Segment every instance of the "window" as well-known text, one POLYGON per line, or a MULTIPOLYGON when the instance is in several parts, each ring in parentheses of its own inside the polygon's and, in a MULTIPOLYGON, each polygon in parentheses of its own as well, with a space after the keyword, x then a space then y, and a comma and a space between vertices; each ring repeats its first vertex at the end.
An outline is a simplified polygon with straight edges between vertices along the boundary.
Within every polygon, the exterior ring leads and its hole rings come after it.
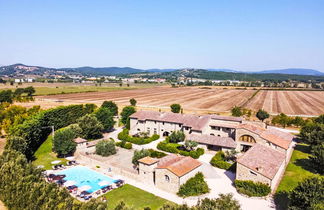
POLYGON ((138 127, 137 131, 141 131, 140 130, 138 127))
POLYGON ((257 176, 257 174, 255 172, 251 171, 250 170, 250 174, 257 176))
POLYGON ((164 125, 164 121, 162 124, 164 125))
POLYGON ((256 143, 255 139, 251 136, 249 135, 244 135, 240 137, 239 140, 245 142, 252 143, 256 143))
POLYGON ((153 122, 156 124, 156 121, 153 122))
POLYGON ((212 133, 210 133, 211 136, 216 136, 212 133))
POLYGON ((170 182, 170 179, 168 175, 165 175, 165 180, 168 182, 170 182))
POLYGON ((157 130, 158 129, 154 128, 154 134, 157 134, 157 130))

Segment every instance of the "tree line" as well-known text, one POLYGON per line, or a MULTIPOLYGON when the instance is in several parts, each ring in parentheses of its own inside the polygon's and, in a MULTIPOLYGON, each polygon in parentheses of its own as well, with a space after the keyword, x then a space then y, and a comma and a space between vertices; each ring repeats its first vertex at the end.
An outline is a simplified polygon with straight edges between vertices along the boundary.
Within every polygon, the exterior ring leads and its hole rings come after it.
POLYGON ((23 102, 33 100, 33 95, 35 92, 35 91, 34 87, 30 86, 29 87, 23 88, 18 88, 13 91, 11 90, 4 90, 0 91, 0 103, 4 103, 5 102, 10 104, 14 102, 14 101, 23 102))

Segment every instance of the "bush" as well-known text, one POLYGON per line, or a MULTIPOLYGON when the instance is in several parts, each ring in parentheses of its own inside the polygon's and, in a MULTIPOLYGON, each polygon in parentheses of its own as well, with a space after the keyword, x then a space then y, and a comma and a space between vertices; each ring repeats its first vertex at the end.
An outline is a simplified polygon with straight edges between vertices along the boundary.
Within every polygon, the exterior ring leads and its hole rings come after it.
POLYGON ((150 155, 150 157, 155 158, 161 158, 166 156, 167 154, 162 152, 151 149, 149 149, 150 155))
POLYGON ((172 143, 176 143, 181 142, 185 140, 185 134, 181 131, 173 131, 175 132, 171 132, 173 133, 169 136, 168 141, 172 143))
POLYGON ((179 154, 185 156, 189 156, 195 159, 197 159, 202 155, 204 154, 204 149, 200 148, 196 149, 198 150, 188 151, 180 150, 176 147, 180 147, 181 145, 179 144, 169 143, 166 141, 162 141, 164 142, 160 142, 157 146, 158 149, 163 151, 172 153, 179 154))
POLYGON ((133 155, 132 162, 134 165, 138 165, 138 163, 139 165, 138 160, 148 156, 150 156, 150 154, 149 150, 143 149, 141 150, 135 150, 133 155))
POLYGON ((118 134, 118 139, 120 140, 129 142, 140 145, 147 144, 160 138, 160 136, 156 134, 153 135, 153 136, 145 138, 141 137, 135 137, 129 136, 129 131, 128 129, 124 129, 123 131, 118 134))
POLYGON ((116 146, 126 149, 132 149, 132 143, 128 142, 127 142, 123 140, 124 141, 118 142, 117 141, 116 146))
POLYGON ((108 156, 115 154, 116 154, 116 150, 114 142, 110 140, 102 140, 96 144, 96 154, 107 157, 108 156))
POLYGON ((271 191, 270 185, 259 182, 255 182, 247 180, 235 180, 235 186, 238 192, 249 196, 252 197, 258 197, 267 196, 271 191))
POLYGON ((188 179, 186 183, 180 186, 180 188, 177 194, 182 197, 196 196, 204 194, 209 192, 210 190, 206 182, 205 182, 203 174, 200 172, 198 172, 195 176, 189 179, 188 179))
POLYGON ((225 161, 225 156, 224 152, 220 151, 219 150, 211 160, 210 163, 212 166, 227 170, 230 168, 231 168, 232 164, 229 163, 225 161))

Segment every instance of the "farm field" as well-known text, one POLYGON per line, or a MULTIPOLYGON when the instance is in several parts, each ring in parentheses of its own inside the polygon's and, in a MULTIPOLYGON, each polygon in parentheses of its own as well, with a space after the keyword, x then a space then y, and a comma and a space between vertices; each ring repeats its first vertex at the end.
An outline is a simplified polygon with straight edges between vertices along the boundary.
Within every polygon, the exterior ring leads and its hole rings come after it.
POLYGON ((23 88, 30 86, 34 87, 36 92, 35 95, 49 95, 62 94, 71 93, 94 92, 109 91, 124 90, 128 90, 144 88, 151 88, 156 86, 160 86, 160 84, 152 84, 146 83, 140 84, 131 83, 128 88, 127 84, 123 84, 120 88, 119 84, 115 83, 104 83, 100 86, 97 86, 93 83, 41 83, 38 82, 34 83, 24 83, 20 85, 16 84, 12 86, 8 84, 3 85, 0 85, 0 90, 8 89, 23 88))
POLYGON ((168 109, 171 104, 176 103, 181 104, 185 112, 227 112, 235 105, 240 106, 244 104, 253 94, 257 90, 242 90, 220 89, 212 88, 214 89, 203 89, 195 87, 193 88, 181 88, 159 87, 147 88, 141 89, 120 91, 104 92, 98 92, 84 93, 42 96, 37 97, 37 100, 41 100, 48 103, 55 101, 58 101, 62 103, 93 103, 100 104, 105 100, 112 100, 121 105, 129 105, 129 99, 134 98, 137 100, 137 105, 139 108, 168 109))
POLYGON ((283 113, 290 115, 319 115, 324 113, 324 91, 280 91, 266 90, 262 90, 245 105, 245 107, 256 111, 261 108, 267 111, 272 114, 283 113))
POLYGON ((137 100, 137 105, 138 109, 151 109, 155 110, 168 111, 171 104, 178 103, 182 105, 185 113, 213 113, 228 114, 233 106, 241 106, 256 111, 261 108, 267 111, 271 114, 275 115, 279 113, 284 113, 289 115, 314 116, 324 113, 324 91, 296 91, 268 90, 238 89, 216 88, 186 87, 174 88, 163 86, 155 87, 143 86, 135 89, 127 90, 102 91, 52 95, 42 96, 37 96, 35 101, 31 103, 19 104, 25 106, 40 105, 44 108, 54 107, 59 105, 63 105, 83 103, 94 103, 99 105, 106 100, 113 100, 121 107, 129 104, 129 99, 134 98, 137 100))

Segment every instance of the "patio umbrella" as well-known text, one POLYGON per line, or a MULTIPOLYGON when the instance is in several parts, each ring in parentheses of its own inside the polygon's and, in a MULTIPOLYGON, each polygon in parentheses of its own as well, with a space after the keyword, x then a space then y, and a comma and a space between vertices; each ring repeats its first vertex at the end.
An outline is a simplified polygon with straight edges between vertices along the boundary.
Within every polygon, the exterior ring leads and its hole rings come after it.
POLYGON ((100 182, 99 181, 98 185, 101 186, 109 185, 110 183, 108 181, 104 180, 100 182))
POLYGON ((71 161, 75 159, 75 157, 71 156, 70 157, 66 157, 65 159, 71 161))
POLYGON ((76 182, 71 180, 70 180, 64 183, 65 188, 66 187, 71 186, 76 184, 76 182))
POLYGON ((88 185, 83 185, 85 186, 82 186, 78 189, 81 191, 86 191, 92 188, 92 187, 88 185))
POLYGON ((51 164, 57 164, 61 162, 60 160, 54 160, 56 161, 52 161, 51 164))

